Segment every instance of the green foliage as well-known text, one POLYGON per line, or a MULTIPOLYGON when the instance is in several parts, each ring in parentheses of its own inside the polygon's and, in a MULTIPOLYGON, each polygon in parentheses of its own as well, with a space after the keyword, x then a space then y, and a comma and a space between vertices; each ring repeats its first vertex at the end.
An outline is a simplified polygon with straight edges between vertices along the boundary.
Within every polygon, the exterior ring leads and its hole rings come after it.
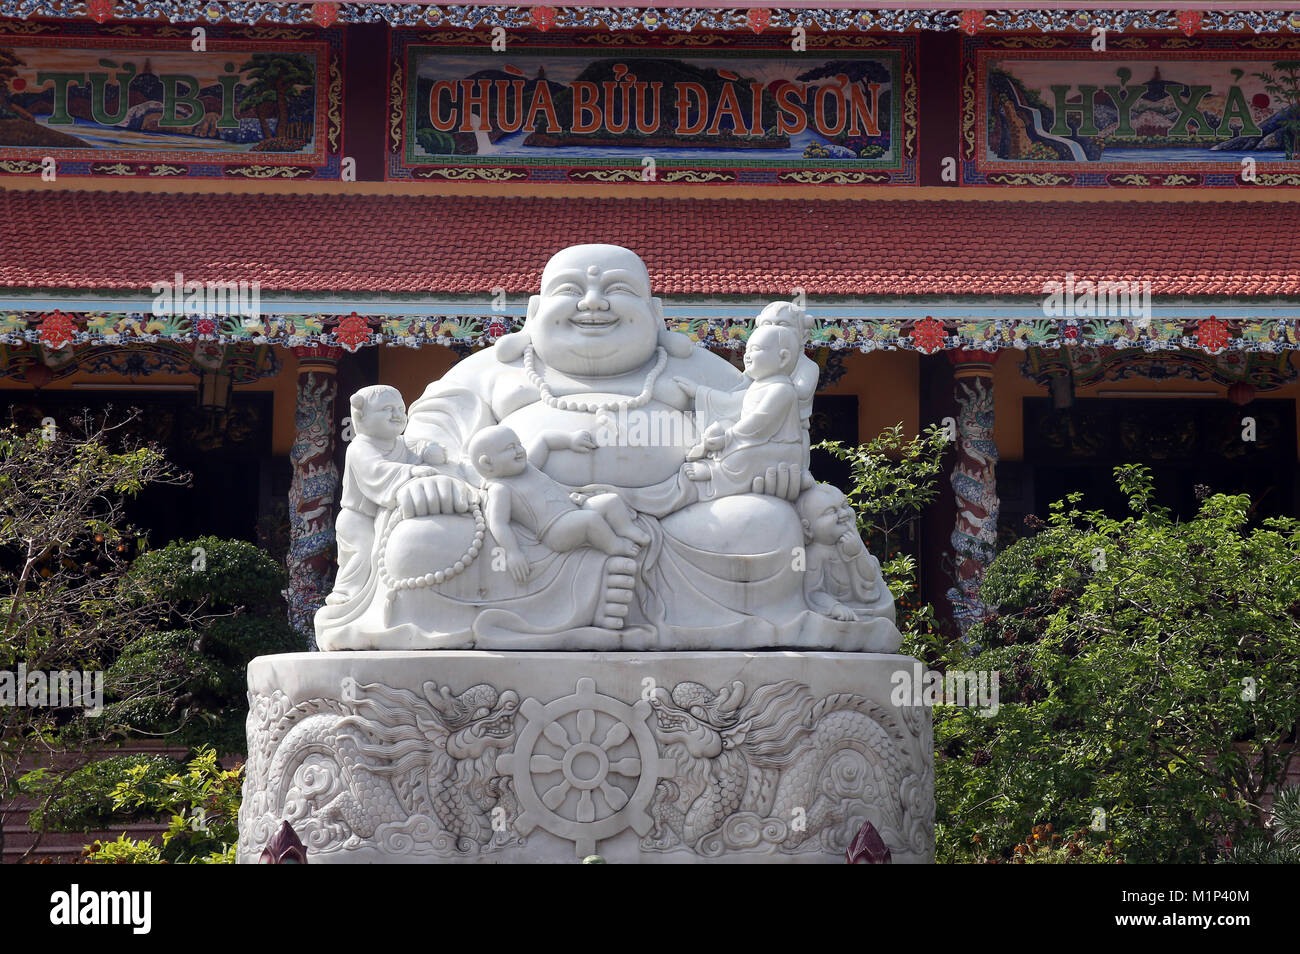
POLYGON ((1155 506, 1149 470, 1132 465, 1115 470, 1132 512, 1121 520, 1079 510, 1077 493, 1056 505, 1038 533, 999 553, 984 579, 980 597, 997 612, 971 629, 968 643, 953 644, 942 661, 947 667, 1000 673, 1000 711, 993 718, 970 709, 935 709, 939 852, 951 858, 967 856, 976 834, 988 852, 1008 857, 1021 833, 1048 820, 1067 831, 1089 825, 1104 811, 1107 836, 1124 859, 1139 862, 1195 862, 1213 858, 1224 835, 1239 843, 1250 828, 1265 828, 1264 795, 1285 774, 1292 756, 1286 741, 1300 718, 1300 520, 1279 518, 1249 525, 1249 497, 1206 494, 1195 518, 1182 524, 1155 506))
POLYGON ((1220 860, 1224 863, 1251 864, 1300 864, 1300 785, 1277 789, 1270 809, 1271 819, 1267 829, 1247 829, 1239 841, 1230 845, 1220 860))
POLYGON ((1031 833, 1013 847, 1008 858, 986 854, 982 847, 982 839, 977 835, 972 838, 972 858, 961 859, 990 864, 1008 863, 1017 864, 1124 864, 1123 860, 1114 850, 1113 842, 1102 838, 1086 829, 1081 829, 1065 837, 1055 833, 1051 822, 1034 826, 1031 833))
POLYGON ((176 771, 180 763, 168 757, 151 755, 126 755, 113 757, 86 764, 62 779, 43 768, 26 774, 20 781, 23 793, 39 802, 29 815, 28 824, 35 831, 73 832, 105 829, 129 820, 115 808, 114 790, 132 771, 148 784, 155 784, 176 771))
MULTIPOLYGON (((103 671, 128 643, 151 631, 159 613, 169 611, 164 597, 152 605, 136 599, 126 576, 137 538, 124 519, 125 500, 152 484, 182 482, 156 449, 131 445, 125 423, 113 424, 87 416, 29 431, 13 426, 0 428, 0 669, 12 671, 20 662, 30 671, 103 671)), ((109 720, 88 716, 97 701, 93 696, 81 706, 8 706, 0 715, 0 808, 18 792, 19 766, 27 759, 85 748, 115 738, 119 729, 109 720)), ((29 780, 50 794, 56 772, 51 770, 48 777, 29 780)))
POLYGON ((233 863, 238 837, 238 810, 240 805, 243 767, 222 770, 212 747, 202 746, 182 772, 174 772, 159 779, 144 766, 129 767, 113 792, 114 808, 137 815, 170 816, 170 827, 163 833, 161 850, 151 844, 128 838, 125 834, 113 844, 87 847, 86 853, 90 861, 98 863, 233 863))
POLYGON ((105 843, 97 841, 83 849, 83 856, 85 863, 98 864, 158 864, 165 863, 160 849, 151 842, 131 839, 124 832, 117 840, 105 843))
POLYGON ((162 623, 173 626, 190 618, 191 626, 151 633, 130 643, 107 673, 107 688, 112 699, 106 709, 107 717, 150 734, 171 734, 176 740, 191 743, 206 741, 225 751, 240 751, 244 738, 245 690, 244 675, 248 661, 257 656, 301 649, 300 641, 288 623, 281 592, 286 582, 285 570, 258 547, 242 541, 205 537, 189 541, 177 541, 141 556, 131 568, 131 581, 144 602, 166 598, 178 609, 162 623))
POLYGON ((932 426, 913 439, 905 438, 902 423, 886 429, 867 444, 849 448, 838 442, 822 442, 815 446, 851 464, 851 486, 846 495, 857 513, 859 530, 871 551, 881 560, 881 568, 900 610, 900 629, 916 638, 930 638, 936 629, 932 608, 918 605, 910 598, 917 587, 915 558, 902 550, 904 539, 911 537, 923 511, 936 498, 943 455, 949 444, 941 427, 932 426))

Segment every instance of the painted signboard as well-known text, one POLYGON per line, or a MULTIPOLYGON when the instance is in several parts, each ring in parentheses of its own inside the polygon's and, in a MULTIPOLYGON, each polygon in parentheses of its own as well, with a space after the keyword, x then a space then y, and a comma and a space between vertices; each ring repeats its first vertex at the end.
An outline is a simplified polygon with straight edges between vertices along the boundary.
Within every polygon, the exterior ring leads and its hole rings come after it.
POLYGON ((1052 38, 1053 48, 1027 47, 1025 36, 965 40, 963 110, 964 183, 982 185, 1151 187, 1300 186, 1300 49, 1250 48, 1252 40, 1112 37, 1104 53, 1092 50, 1089 38, 1052 38))
POLYGON ((511 44, 508 52, 494 52, 488 44, 428 43, 399 33, 394 40, 389 177, 437 180, 795 184, 882 184, 914 182, 915 90, 912 81, 912 39, 862 37, 863 46, 794 55, 755 45, 708 51, 649 43, 616 50, 511 44))
POLYGON ((0 25, 0 174, 59 175, 280 178, 338 178, 341 126, 342 70, 338 37, 330 41, 322 31, 292 31, 299 38, 289 42, 237 39, 232 32, 210 27, 198 50, 189 30, 164 26, 119 30, 115 36, 77 35, 70 28, 55 36, 6 34, 0 25))

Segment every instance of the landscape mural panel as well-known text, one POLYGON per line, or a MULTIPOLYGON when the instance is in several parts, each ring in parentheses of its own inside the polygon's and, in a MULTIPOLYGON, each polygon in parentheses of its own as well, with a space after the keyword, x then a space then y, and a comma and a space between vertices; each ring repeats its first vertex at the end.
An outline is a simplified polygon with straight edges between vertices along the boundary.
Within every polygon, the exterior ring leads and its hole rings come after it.
POLYGON ((291 42, 244 39, 239 33, 211 27, 202 50, 193 50, 189 31, 147 26, 117 31, 120 35, 10 35, 0 28, 0 173, 39 176, 53 161, 57 175, 282 178, 337 178, 341 136, 341 41, 316 32, 291 42))
POLYGON ((686 50, 668 45, 614 50, 514 44, 502 54, 485 45, 432 44, 399 34, 394 43, 389 178, 512 181, 889 184, 915 182, 914 144, 916 99, 911 74, 913 38, 894 38, 857 49, 791 55, 762 45, 719 51, 686 50))
POLYGON ((964 182, 977 185, 1162 187, 1300 186, 1300 49, 1232 47, 1219 40, 1178 40, 1136 36, 1113 38, 1105 53, 1091 50, 1088 38, 1059 39, 1056 49, 1013 48, 1014 38, 965 42, 963 108, 964 182))

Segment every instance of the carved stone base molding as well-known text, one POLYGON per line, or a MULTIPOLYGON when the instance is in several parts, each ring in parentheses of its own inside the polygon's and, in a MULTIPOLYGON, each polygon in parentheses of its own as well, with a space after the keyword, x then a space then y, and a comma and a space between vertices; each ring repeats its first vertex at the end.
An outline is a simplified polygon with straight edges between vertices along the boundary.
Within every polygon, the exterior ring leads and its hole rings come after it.
POLYGON ((301 653, 256 658, 249 668, 248 762, 240 826, 239 860, 253 863, 287 819, 306 845, 310 863, 429 862, 571 862, 596 852, 612 863, 727 862, 843 863, 845 849, 864 822, 871 821, 898 863, 933 861, 934 774, 930 713, 925 709, 890 703, 893 674, 912 671, 914 660, 896 654, 691 652, 628 654, 446 651, 301 653))

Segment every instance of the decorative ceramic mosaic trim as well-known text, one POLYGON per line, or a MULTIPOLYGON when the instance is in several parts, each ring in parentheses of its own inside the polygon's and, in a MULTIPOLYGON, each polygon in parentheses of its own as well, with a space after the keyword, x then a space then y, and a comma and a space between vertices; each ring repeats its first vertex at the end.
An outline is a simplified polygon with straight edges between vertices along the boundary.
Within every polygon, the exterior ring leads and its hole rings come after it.
POLYGON ((113 20, 165 20, 173 23, 310 24, 326 27, 336 23, 386 23, 393 26, 530 29, 571 28, 622 31, 733 32, 772 29, 788 30, 796 26, 827 32, 873 31, 896 32, 921 30, 979 32, 1089 32, 1098 26, 1119 34, 1126 31, 1235 32, 1300 32, 1300 13, 1285 11, 1198 11, 1034 10, 994 11, 799 9, 784 8, 708 9, 667 7, 459 6, 455 5, 253 2, 245 0, 0 0, 0 17, 24 20, 39 18, 113 20))
MULTIPOLYGON (((505 316, 440 316, 287 315, 255 321, 232 318, 158 318, 151 315, 100 312, 69 314, 57 311, 0 313, 0 343, 16 344, 27 341, 56 352, 69 345, 162 341, 331 346, 354 352, 369 345, 482 347, 519 328, 522 320, 505 316)), ((994 351, 1002 349, 1055 348, 1084 344, 1097 347, 1138 348, 1149 351, 1192 347, 1214 355, 1229 350, 1264 352, 1300 350, 1300 319, 1237 320, 1212 317, 1186 320, 1152 319, 1143 327, 1130 320, 1078 319, 939 319, 927 316, 921 319, 877 319, 818 321, 810 334, 810 348, 852 349, 864 352, 880 350, 909 350, 927 354, 960 349, 994 351)), ((669 327, 710 348, 742 349, 751 327, 750 319, 669 319, 669 327)))
POLYGON ((132 339, 116 347, 88 341, 53 351, 25 342, 19 345, 0 344, 0 377, 25 378, 34 365, 43 365, 55 380, 80 373, 145 377, 155 374, 189 375, 219 368, 231 376, 234 385, 244 385, 279 374, 282 362, 274 347, 240 343, 225 347, 219 344, 179 342, 168 340, 144 347, 132 339))
POLYGON ((1156 351, 1134 356, 1128 350, 1080 345, 1067 349, 1045 350, 1031 349, 1019 369, 1024 378, 1045 384, 1056 374, 1070 373, 1077 388, 1136 378, 1152 380, 1170 380, 1178 378, 1199 382, 1210 381, 1226 386, 1245 380, 1262 391, 1273 390, 1295 380, 1300 373, 1292 363, 1288 351, 1262 352, 1227 350, 1212 355, 1199 351, 1156 351))

